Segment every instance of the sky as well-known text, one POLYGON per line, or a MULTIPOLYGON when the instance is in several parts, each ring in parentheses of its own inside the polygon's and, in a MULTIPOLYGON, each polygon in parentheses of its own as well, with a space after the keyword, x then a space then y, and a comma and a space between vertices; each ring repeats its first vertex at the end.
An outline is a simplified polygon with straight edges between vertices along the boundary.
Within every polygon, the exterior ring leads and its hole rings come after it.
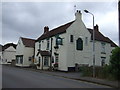
POLYGON ((70 2, 4 2, 0 3, 0 7, 1 11, 0 16, 0 26, 1 30, 0 31, 0 36, 1 34, 2 38, 0 38, 0 44, 4 45, 4 44, 12 42, 16 44, 18 43, 19 37, 24 37, 33 39, 37 39, 43 32, 44 25, 45 26, 49 26, 50 30, 54 28, 69 22, 75 20, 75 10, 81 10, 82 14, 82 19, 84 23, 87 28, 92 28, 92 17, 91 15, 84 12, 85 9, 89 10, 95 17, 95 25, 98 24, 100 32, 107 37, 108 37, 112 40, 117 44, 118 44, 118 12, 117 7, 118 9, 117 1, 115 0, 110 1, 112 2, 83 2, 74 2, 76 1, 70 2), (74 7, 76 4, 76 8, 74 7))

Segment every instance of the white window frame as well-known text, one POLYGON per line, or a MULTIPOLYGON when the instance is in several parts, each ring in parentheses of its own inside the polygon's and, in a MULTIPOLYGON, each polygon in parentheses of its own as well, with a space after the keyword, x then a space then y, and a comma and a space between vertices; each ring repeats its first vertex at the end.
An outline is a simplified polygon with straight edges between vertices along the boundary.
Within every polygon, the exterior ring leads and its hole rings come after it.
POLYGON ((44 66, 49 66, 49 57, 45 56, 47 57, 44 57, 44 66), (47 64, 45 63, 46 61, 47 59, 47 64))
POLYGON ((105 53, 105 43, 103 42, 101 42, 101 53, 105 53))

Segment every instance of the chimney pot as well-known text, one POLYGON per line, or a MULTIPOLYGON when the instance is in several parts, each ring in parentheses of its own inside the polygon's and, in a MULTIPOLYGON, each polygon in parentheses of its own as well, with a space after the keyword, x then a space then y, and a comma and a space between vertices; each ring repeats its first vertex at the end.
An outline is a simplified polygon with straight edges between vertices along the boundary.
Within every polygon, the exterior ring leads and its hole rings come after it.
POLYGON ((47 26, 45 26, 44 29, 44 33, 47 33, 49 31, 49 27, 47 26))
POLYGON ((98 31, 99 31, 99 27, 96 23, 96 26, 94 26, 94 29, 98 31))
POLYGON ((75 12, 75 16, 76 20, 80 20, 82 16, 82 14, 80 10, 77 10, 76 14, 75 12))

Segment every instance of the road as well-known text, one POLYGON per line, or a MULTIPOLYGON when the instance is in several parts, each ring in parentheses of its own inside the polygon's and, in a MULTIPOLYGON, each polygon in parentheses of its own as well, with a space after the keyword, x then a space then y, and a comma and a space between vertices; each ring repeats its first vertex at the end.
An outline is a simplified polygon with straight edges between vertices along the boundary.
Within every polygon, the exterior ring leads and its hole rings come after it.
POLYGON ((18 68, 11 67, 5 66, 3 66, 2 69, 2 87, 5 88, 109 88, 111 87, 95 84, 82 81, 75 80, 71 79, 64 78, 62 77, 54 76, 43 73, 27 70, 22 69, 18 68))

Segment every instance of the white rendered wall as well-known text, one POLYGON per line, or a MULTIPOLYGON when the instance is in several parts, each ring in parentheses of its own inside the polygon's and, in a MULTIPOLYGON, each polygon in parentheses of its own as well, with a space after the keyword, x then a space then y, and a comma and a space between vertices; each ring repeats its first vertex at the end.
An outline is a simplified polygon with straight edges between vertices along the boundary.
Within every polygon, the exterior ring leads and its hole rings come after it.
POLYGON ((15 56, 16 50, 13 46, 11 46, 3 51, 3 63, 11 62, 13 61, 11 60, 15 60, 15 56), (7 59, 7 62, 6 61, 7 59))

